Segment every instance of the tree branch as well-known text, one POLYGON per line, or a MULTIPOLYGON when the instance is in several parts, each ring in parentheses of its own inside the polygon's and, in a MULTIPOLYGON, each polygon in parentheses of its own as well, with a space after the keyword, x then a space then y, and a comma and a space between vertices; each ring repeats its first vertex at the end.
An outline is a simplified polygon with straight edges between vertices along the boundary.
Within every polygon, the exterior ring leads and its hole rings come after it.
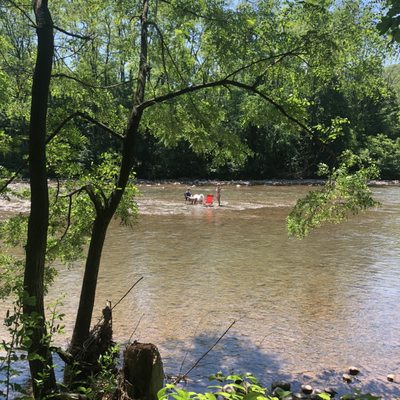
POLYGON ((64 78, 72 80, 83 85, 84 86, 95 89, 110 89, 121 86, 131 83, 135 81, 135 79, 132 79, 127 81, 121 82, 117 84, 105 86, 100 86, 92 85, 77 78, 63 73, 52 74, 52 78, 64 78))
MULTIPOLYGON (((76 117, 80 117, 88 121, 93 123, 106 131, 119 140, 123 140, 124 136, 116 132, 104 124, 98 121, 86 114, 81 112, 75 112, 64 119, 56 128, 51 135, 47 137, 45 143, 46 145, 54 139, 60 132, 65 125, 71 120, 76 117)), ((19 174, 26 166, 28 162, 26 159, 17 170, 0 188, 0 193, 4 191, 7 187, 9 185, 17 178, 19 174)))
POLYGON ((72 33, 65 30, 57 26, 53 26, 54 29, 67 35, 72 37, 88 41, 93 39, 93 37, 91 36, 84 36, 77 34, 72 33))
POLYGON ((227 79, 231 78, 240 72, 244 70, 248 69, 253 66, 267 61, 274 60, 276 60, 274 62, 269 65, 268 64, 268 68, 273 66, 284 59, 285 58, 292 55, 298 55, 297 51, 301 49, 302 46, 298 46, 298 47, 283 53, 273 55, 256 60, 239 68, 226 76, 226 80, 227 79))
POLYGON ((98 121, 92 117, 87 114, 77 111, 64 119, 53 132, 46 140, 46 144, 48 144, 54 137, 58 135, 62 128, 71 120, 76 117, 81 117, 81 118, 93 123, 106 131, 116 138, 120 140, 124 140, 124 136, 113 130, 109 127, 103 123, 98 121))
POLYGON ((91 122, 105 130, 105 131, 109 133, 114 137, 119 140, 123 140, 124 138, 124 136, 117 132, 113 130, 109 127, 101 122, 98 121, 87 114, 81 112, 77 112, 77 115, 84 119, 91 122))
POLYGON ((23 14, 25 18, 27 18, 32 25, 33 27, 37 28, 37 25, 35 21, 30 17, 28 13, 24 10, 17 4, 13 1, 11 0, 7 0, 11 5, 17 9, 23 14))
POLYGON ((94 193, 92 185, 86 185, 81 189, 86 191, 93 203, 95 207, 96 211, 97 214, 99 215, 103 209, 103 206, 98 196, 94 193))
POLYGON ((69 204, 67 218, 67 225, 62 236, 61 235, 60 241, 62 241, 65 237, 66 236, 68 231, 71 224, 71 220, 72 204, 72 194, 70 194, 69 197, 69 204))
POLYGON ((313 134, 310 128, 287 112, 282 105, 278 104, 277 102, 254 87, 247 84, 225 78, 220 80, 212 82, 197 85, 189 86, 175 92, 169 93, 165 95, 153 98, 146 101, 139 105, 138 108, 143 110, 153 105, 165 102, 172 99, 204 89, 222 86, 232 86, 237 87, 249 92, 256 94, 266 101, 273 105, 277 109, 288 119, 293 122, 299 126, 308 133, 313 134))

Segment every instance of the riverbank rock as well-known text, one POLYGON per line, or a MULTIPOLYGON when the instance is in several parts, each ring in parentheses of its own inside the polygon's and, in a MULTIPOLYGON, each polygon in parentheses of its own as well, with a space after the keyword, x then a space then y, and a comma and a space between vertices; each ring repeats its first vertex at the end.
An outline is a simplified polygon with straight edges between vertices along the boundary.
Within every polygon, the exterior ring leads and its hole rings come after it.
POLYGON ((301 389, 302 393, 307 394, 307 395, 312 393, 313 389, 311 385, 301 385, 301 389))
POLYGON ((124 359, 123 376, 125 384, 124 390, 130 399, 141 400, 153 400, 157 398, 157 394, 164 384, 164 375, 163 366, 160 354, 156 346, 150 343, 140 343, 136 341, 128 346, 124 352, 124 359))

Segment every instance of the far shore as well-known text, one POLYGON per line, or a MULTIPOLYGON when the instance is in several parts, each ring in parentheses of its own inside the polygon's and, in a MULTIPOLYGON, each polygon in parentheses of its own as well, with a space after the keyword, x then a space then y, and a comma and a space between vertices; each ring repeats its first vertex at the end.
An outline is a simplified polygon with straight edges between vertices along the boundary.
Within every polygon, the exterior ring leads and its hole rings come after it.
MULTIPOLYGON (((166 184, 177 185, 200 186, 207 186, 219 184, 226 185, 234 185, 253 186, 257 185, 274 186, 322 186, 327 180, 317 179, 278 179, 256 180, 224 180, 212 179, 208 180, 194 179, 187 179, 183 178, 181 179, 166 179, 150 180, 138 179, 136 184, 143 185, 151 185, 166 184)), ((400 186, 400 180, 372 180, 367 183, 371 186, 400 186)))
MULTIPOLYGON (((164 184, 175 185, 198 186, 212 186, 217 184, 226 185, 254 186, 258 185, 271 186, 322 186, 327 181, 322 179, 276 179, 254 180, 249 180, 241 179, 237 180, 209 179, 200 179, 181 178, 177 179, 157 179, 153 180, 143 179, 136 179, 136 185, 159 185, 164 184)), ((396 186, 400 186, 400 180, 372 180, 368 182, 369 186, 373 187, 396 186)), ((19 179, 12 182, 9 186, 18 185, 24 185, 29 183, 29 179, 19 179)), ((49 179, 49 183, 52 185, 57 183, 57 180, 49 179)), ((60 179, 58 182, 63 182, 60 179)))

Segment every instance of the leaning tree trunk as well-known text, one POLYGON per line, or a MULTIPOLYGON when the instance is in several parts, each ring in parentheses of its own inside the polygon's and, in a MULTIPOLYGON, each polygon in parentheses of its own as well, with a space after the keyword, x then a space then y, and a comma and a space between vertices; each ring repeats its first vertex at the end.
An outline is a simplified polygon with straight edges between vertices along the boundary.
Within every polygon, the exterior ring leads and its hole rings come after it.
POLYGON ((46 331, 44 305, 44 275, 49 213, 49 205, 46 166, 46 160, 45 147, 48 98, 54 48, 53 25, 47 2, 38 0, 33 2, 34 11, 36 16, 38 45, 35 69, 33 78, 30 122, 29 145, 29 165, 31 196, 31 208, 28 227, 28 234, 26 246, 26 260, 24 278, 24 290, 23 303, 24 321, 32 331, 28 351, 34 398, 39 399, 56 390, 56 386, 51 353, 49 349, 49 344, 46 340, 46 331))
MULTIPOLYGON (((128 122, 122 147, 122 158, 120 170, 115 189, 105 204, 101 204, 101 200, 98 201, 96 205, 97 214, 92 231, 89 249, 85 267, 84 278, 80 297, 80 301, 70 348, 75 349, 81 348, 83 344, 89 337, 90 327, 95 299, 97 280, 105 237, 109 223, 113 216, 120 202, 129 180, 130 175, 134 162, 137 135, 143 111, 139 106, 143 102, 148 72, 147 57, 147 51, 148 29, 147 21, 148 7, 149 0, 143 0, 143 6, 141 18, 141 45, 139 57, 139 67, 136 91, 134 95, 132 111, 128 122)), ((96 196, 92 193, 92 200, 96 196)))

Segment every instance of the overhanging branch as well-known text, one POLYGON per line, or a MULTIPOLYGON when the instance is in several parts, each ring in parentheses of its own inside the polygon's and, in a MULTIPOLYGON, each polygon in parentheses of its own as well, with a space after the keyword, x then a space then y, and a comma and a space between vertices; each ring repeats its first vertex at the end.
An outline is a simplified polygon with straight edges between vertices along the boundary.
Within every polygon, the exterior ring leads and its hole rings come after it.
POLYGON ((287 112, 284 107, 255 87, 233 80, 224 78, 224 79, 197 85, 189 86, 180 90, 150 99, 137 106, 139 110, 143 110, 153 105, 162 103, 174 99, 183 95, 188 94, 208 88, 213 88, 221 86, 233 86, 257 95, 272 105, 288 119, 293 122, 308 133, 313 134, 310 128, 287 112))
POLYGON ((75 112, 67 117, 62 121, 48 138, 47 137, 46 144, 47 144, 56 136, 57 136, 62 129, 68 122, 76 117, 79 117, 92 123, 100 127, 113 136, 119 140, 123 140, 124 136, 115 131, 103 123, 99 121, 98 121, 89 115, 85 113, 79 112, 75 112))

